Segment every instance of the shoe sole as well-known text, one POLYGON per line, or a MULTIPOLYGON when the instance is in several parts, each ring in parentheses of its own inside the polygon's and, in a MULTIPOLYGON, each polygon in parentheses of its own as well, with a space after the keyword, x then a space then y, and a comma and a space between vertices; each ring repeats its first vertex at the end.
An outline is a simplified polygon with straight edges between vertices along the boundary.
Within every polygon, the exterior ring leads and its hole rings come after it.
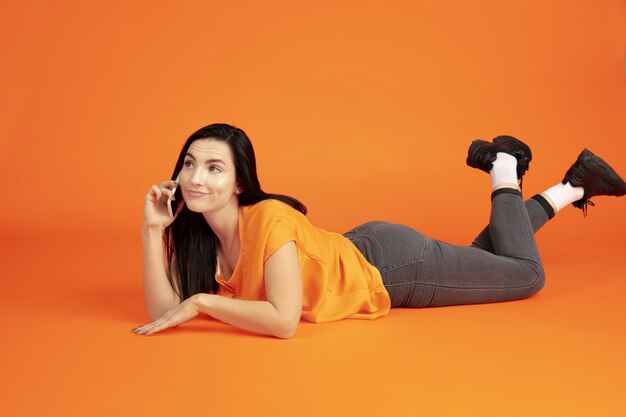
POLYGON ((466 161, 467 165, 473 168, 477 168, 475 163, 476 159, 476 156, 481 149, 486 146, 492 143, 479 139, 475 139, 471 144, 468 150, 468 155, 466 161))
POLYGON ((616 190, 616 194, 608 194, 611 196, 622 196, 626 194, 626 183, 616 171, 604 160, 589 150, 585 148, 581 153, 578 158, 580 161, 581 165, 586 166, 589 170, 593 170, 602 180, 609 187, 616 190))

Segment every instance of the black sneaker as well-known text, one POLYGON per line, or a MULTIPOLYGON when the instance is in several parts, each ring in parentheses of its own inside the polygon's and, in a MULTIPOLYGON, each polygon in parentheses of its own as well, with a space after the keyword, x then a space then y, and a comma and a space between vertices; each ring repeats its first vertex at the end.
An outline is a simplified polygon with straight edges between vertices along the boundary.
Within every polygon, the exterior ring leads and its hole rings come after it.
POLYGON ((526 144, 515 138, 510 136, 503 135, 494 138, 492 142, 477 139, 473 141, 468 150, 468 154, 466 162, 468 166, 479 169, 485 172, 489 173, 492 168, 498 152, 506 153, 515 156, 518 162, 517 167, 517 175, 520 182, 520 190, 522 187, 522 177, 529 168, 529 164, 532 159, 532 154, 530 149, 526 144))
POLYGON ((568 181, 572 187, 576 187, 580 186, 584 188, 584 194, 583 198, 572 203, 576 207, 582 209, 585 217, 588 205, 594 206, 595 204, 589 200, 593 196, 623 196, 626 192, 626 183, 604 160, 597 156, 587 149, 584 149, 579 155, 575 163, 568 169, 562 182, 565 185, 568 181))

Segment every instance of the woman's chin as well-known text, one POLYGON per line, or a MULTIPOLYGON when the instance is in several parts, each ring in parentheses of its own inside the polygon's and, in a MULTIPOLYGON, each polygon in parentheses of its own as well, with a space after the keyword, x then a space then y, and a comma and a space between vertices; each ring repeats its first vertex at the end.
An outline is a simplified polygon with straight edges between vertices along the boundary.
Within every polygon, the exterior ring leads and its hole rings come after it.
POLYGON ((191 202, 191 204, 187 202, 185 202, 186 207, 192 212, 200 213, 206 211, 206 207, 204 207, 198 204, 194 204, 194 202, 191 202))

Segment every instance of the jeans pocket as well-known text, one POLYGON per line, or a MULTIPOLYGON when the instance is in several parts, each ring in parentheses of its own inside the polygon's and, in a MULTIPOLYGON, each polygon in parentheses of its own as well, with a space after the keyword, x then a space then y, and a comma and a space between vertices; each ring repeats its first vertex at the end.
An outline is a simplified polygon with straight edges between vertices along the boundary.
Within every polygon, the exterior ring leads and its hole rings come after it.
MULTIPOLYGON (((376 241, 384 261, 382 268, 384 272, 391 271, 397 269, 404 270, 408 266, 416 264, 424 260, 424 256, 430 244, 430 239, 409 227, 401 225, 394 225, 372 236, 376 241)), ((403 274, 407 276, 415 277, 418 273, 410 268, 403 274)), ((416 281, 413 277, 411 280, 416 281)))
POLYGON ((425 274, 429 274, 431 266, 424 267, 427 260, 427 256, 433 252, 432 240, 422 234, 407 226, 385 222, 375 221, 356 227, 343 235, 353 242, 369 262, 379 270, 384 284, 390 296, 392 307, 423 307, 431 302, 435 287, 428 285, 429 281, 425 274))

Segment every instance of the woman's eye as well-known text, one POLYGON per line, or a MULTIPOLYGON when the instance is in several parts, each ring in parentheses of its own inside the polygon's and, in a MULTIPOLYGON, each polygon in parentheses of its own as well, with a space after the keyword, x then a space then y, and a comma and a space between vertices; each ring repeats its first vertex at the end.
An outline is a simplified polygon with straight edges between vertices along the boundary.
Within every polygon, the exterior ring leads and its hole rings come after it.
POLYGON ((221 169, 219 167, 215 166, 211 166, 210 168, 209 166, 209 171, 214 172, 221 172, 221 169))
POLYGON ((186 161, 185 160, 184 165, 188 167, 194 164, 193 163, 192 161, 186 161))

